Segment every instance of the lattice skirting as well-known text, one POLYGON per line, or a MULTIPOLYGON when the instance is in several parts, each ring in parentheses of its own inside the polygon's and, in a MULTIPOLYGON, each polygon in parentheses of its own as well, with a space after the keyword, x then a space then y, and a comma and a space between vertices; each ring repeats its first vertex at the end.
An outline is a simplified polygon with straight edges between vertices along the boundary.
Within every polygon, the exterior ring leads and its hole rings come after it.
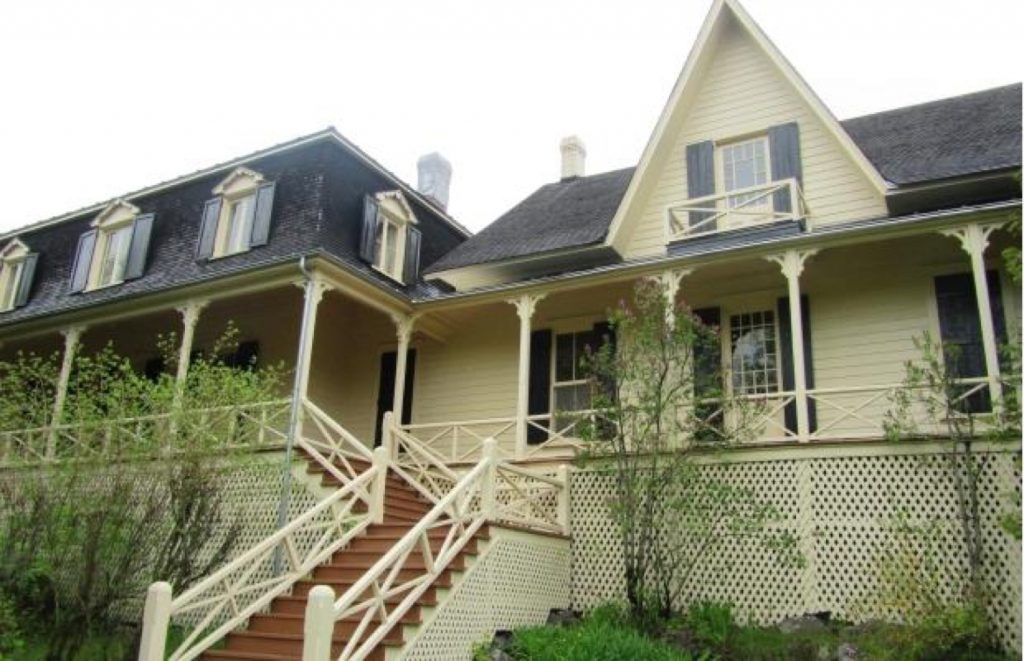
POLYGON ((447 595, 439 594, 439 606, 418 629, 398 656, 402 658, 445 661, 470 658, 474 644, 489 639, 495 630, 543 623, 550 609, 567 607, 570 596, 569 574, 570 544, 566 539, 491 526, 491 538, 486 548, 447 595))
MULTIPOLYGON (((781 450, 708 460, 702 468, 735 485, 750 488, 781 514, 780 526, 792 532, 805 560, 804 568, 786 564, 756 540, 728 541, 697 567, 679 606, 702 598, 733 603, 741 617, 763 625, 808 612, 831 611, 834 617, 855 621, 877 617, 898 618, 899 614, 877 602, 879 558, 895 549, 892 525, 899 515, 911 523, 940 522, 937 546, 943 555, 942 587, 948 596, 956 595, 965 574, 966 556, 958 522, 956 500, 948 463, 938 455, 940 445, 888 445, 781 450)), ((998 520, 1020 502, 1020 453, 1016 452, 985 452, 980 487, 984 547, 983 572, 990 590, 990 613, 1003 643, 1020 652, 1021 646, 1021 546, 1000 528, 998 520)), ((625 595, 621 555, 614 524, 608 517, 608 503, 616 494, 610 475, 590 468, 570 474, 572 544, 572 605, 584 609, 625 595)))

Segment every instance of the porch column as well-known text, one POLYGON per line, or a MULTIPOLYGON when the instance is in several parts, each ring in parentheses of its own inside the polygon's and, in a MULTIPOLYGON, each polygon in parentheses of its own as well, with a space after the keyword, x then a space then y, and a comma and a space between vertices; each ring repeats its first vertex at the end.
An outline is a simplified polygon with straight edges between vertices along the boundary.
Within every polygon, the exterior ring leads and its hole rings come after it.
POLYGON ((525 456, 527 448, 529 381, 531 330, 532 317, 537 303, 544 298, 545 294, 526 294, 508 300, 509 304, 515 305, 520 321, 518 378, 518 389, 516 419, 515 453, 516 459, 525 456))
POLYGON ((51 460, 55 457, 57 437, 57 427, 61 424, 69 381, 74 359, 82 334, 87 328, 83 326, 73 326, 61 331, 65 340, 62 364, 58 379, 54 404, 46 450, 46 458, 51 460))
POLYGON ((666 322, 670 328, 674 328, 675 322, 675 310, 678 294, 682 279, 692 273, 692 269, 670 269, 651 277, 651 279, 660 284, 665 298, 666 308, 666 322))
POLYGON ((963 227, 942 231, 944 235, 956 238, 970 258, 980 321, 986 369, 993 406, 998 405, 1002 399, 1002 386, 1000 378, 999 351, 995 333, 991 303, 984 259, 984 253, 988 246, 991 233, 1000 225, 996 224, 982 225, 977 223, 972 223, 963 227))
POLYGON ((404 403, 405 385, 407 369, 407 356, 415 322, 418 315, 406 315, 392 314, 396 328, 397 344, 395 378, 392 408, 393 419, 398 426, 403 423, 402 414, 404 403))
POLYGON ((808 442, 810 433, 809 414, 806 381, 802 309, 800 294, 799 278, 802 273, 806 260, 817 252, 816 248, 811 250, 789 250, 782 254, 767 257, 780 265, 783 275, 787 278, 791 336, 791 352, 793 359, 794 385, 794 394, 797 416, 797 434, 799 442, 808 442))
POLYGON ((182 332, 179 350, 175 382, 176 380, 175 400, 175 409, 180 403, 183 393, 185 381, 189 370, 195 329, 199 319, 201 311, 209 302, 205 301, 191 301, 176 310, 182 315, 182 332))

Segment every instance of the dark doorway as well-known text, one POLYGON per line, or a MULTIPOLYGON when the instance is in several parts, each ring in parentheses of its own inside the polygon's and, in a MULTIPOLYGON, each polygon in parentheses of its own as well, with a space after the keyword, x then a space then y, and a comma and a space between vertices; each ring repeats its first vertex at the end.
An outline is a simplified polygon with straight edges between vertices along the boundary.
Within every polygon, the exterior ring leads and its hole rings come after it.
MULTIPOLYGON (((374 442, 375 448, 381 444, 382 436, 382 424, 384 413, 390 409, 393 403, 397 355, 396 350, 382 353, 380 363, 380 377, 377 404, 377 413, 374 442)), ((413 389, 416 361, 416 349, 409 349, 407 356, 407 360, 403 408, 401 415, 401 424, 410 424, 413 399, 413 389)))

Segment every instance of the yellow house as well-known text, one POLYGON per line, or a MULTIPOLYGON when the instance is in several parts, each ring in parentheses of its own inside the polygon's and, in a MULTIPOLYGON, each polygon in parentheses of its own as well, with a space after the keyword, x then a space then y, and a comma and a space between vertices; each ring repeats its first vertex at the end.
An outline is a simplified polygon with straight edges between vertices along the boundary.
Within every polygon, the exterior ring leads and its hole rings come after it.
POLYGON ((814 457, 882 453, 884 414, 910 360, 918 355, 913 339, 927 332, 964 350, 966 378, 979 411, 992 406, 1009 386, 998 359, 1000 342, 1020 335, 1020 285, 1009 278, 1000 253, 1017 242, 1007 225, 1020 214, 1021 88, 1018 84, 844 120, 837 119, 735 0, 715 1, 636 167, 587 175, 585 146, 576 136, 561 141, 561 180, 547 183, 474 236, 445 211, 451 167, 436 153, 420 159, 417 189, 401 181, 332 128, 0 235, 0 360, 21 351, 62 352, 65 357, 49 426, 0 432, 4 465, 53 458, 73 353, 112 343, 141 370, 152 368, 155 335, 174 330, 181 339, 178 378, 184 378, 192 351, 209 345, 230 319, 238 325, 249 357, 295 369, 291 391, 262 411, 283 446, 304 436, 342 438, 365 447, 365 457, 394 434, 427 450, 433 461, 468 470, 491 448, 502 465, 551 472, 576 450, 573 428, 588 405, 574 361, 606 316, 640 279, 658 278, 674 302, 683 302, 720 329, 721 359, 730 393, 765 404, 752 452, 814 457))

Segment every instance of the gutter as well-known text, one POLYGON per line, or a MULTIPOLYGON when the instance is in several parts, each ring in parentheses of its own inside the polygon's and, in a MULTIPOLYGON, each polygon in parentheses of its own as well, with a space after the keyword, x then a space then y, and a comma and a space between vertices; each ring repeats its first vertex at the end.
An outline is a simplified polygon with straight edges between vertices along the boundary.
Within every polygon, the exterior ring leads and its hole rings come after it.
POLYGON ((802 236, 783 240, 754 242, 730 249, 713 251, 706 254, 680 257, 660 255, 523 281, 483 287, 477 289, 412 300, 413 305, 426 305, 470 299, 498 293, 508 292, 571 280, 594 278, 611 274, 628 274, 649 269, 705 261, 707 257, 727 255, 771 245, 784 246, 812 243, 821 238, 863 234, 874 234, 883 235, 897 232, 913 226, 938 219, 954 219, 964 215, 1018 209, 1021 205, 1021 198, 1012 200, 922 213, 893 218, 886 217, 848 222, 831 226, 820 226, 802 236))

